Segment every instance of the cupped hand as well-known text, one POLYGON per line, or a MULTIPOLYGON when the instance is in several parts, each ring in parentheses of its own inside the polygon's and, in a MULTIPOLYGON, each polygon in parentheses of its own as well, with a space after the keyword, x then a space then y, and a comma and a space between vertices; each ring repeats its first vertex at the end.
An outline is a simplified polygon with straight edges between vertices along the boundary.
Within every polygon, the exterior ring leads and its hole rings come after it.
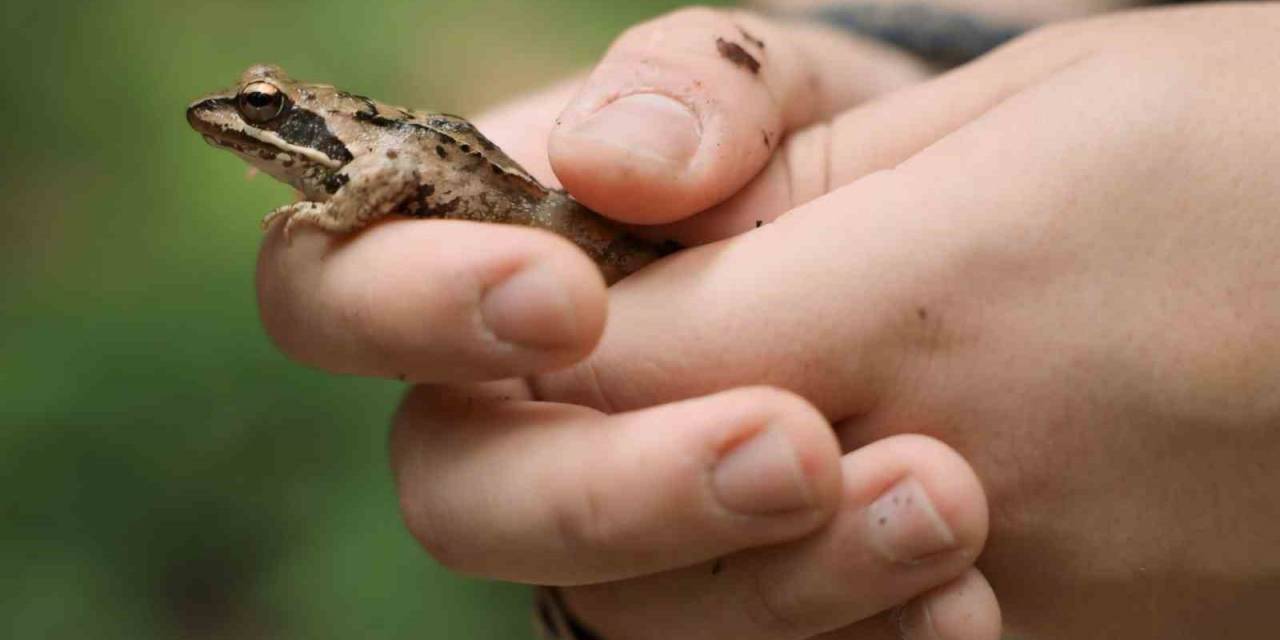
MULTIPOLYGON (((786 161, 783 180, 766 171, 719 207, 775 184, 816 184, 829 193, 752 232, 677 254, 611 289, 607 329, 539 361, 514 350, 488 361, 489 350, 444 356, 430 334, 438 303, 485 327, 478 309, 484 288, 440 302, 418 267, 433 259, 409 248, 435 248, 426 224, 393 223, 336 250, 314 238, 311 260, 293 264, 268 245, 263 262, 279 290, 263 299, 268 328, 291 331, 286 348, 304 359, 339 370, 441 381, 536 373, 528 382, 417 390, 401 411, 394 447, 407 520, 432 551, 463 569, 491 575, 591 586, 568 590, 570 605, 607 637, 680 637, 663 631, 758 637, 859 637, 853 621, 935 584, 972 585, 964 560, 981 546, 981 486, 931 481, 935 467, 963 479, 969 468, 945 447, 931 465, 920 452, 871 457, 886 447, 953 445, 973 464, 992 502, 991 539, 981 566, 996 588, 1013 631, 1040 637, 1257 637, 1280 594, 1277 536, 1280 435, 1280 218, 1273 212, 1280 188, 1267 169, 1280 163, 1278 8, 1230 6, 1135 13, 1046 29, 955 72, 854 109, 789 137, 814 153, 786 161), (769 466, 753 496, 773 495, 764 478, 794 478, 819 514, 770 527, 749 519, 716 520, 714 479, 715 460, 765 432, 806 464, 769 466), (874 539, 874 506, 904 479, 930 499, 902 541, 949 531, 960 545, 930 566, 939 572, 896 589, 907 572, 874 539), (862 480, 818 434, 832 421, 849 456, 864 456, 874 477, 862 480), (309 273, 338 297, 322 306, 294 288, 309 273), (324 261, 374 246, 345 270, 324 261), (761 384, 792 390, 821 412, 787 394, 741 386, 761 384), (378 241, 407 247, 385 261, 378 241), (589 351, 592 355, 569 370, 545 373, 589 351), (369 272, 409 284, 369 284, 369 272), (383 286, 391 301, 356 293, 383 286)), ((599 294, 584 264, 505 229, 528 245, 498 244, 537 265, 554 253, 559 284, 599 294)), ((943 638, 944 596, 930 595, 914 617, 943 638)), ((603 299, 566 296, 575 312, 603 320, 603 299)), ((707 240, 740 231, 741 224, 707 224, 707 240)), ((574 323, 547 321, 540 337, 555 336, 574 323)), ((740 222, 754 216, 754 205, 726 217, 740 222)), ((791 205, 810 192, 790 188, 791 205)))
MULTIPOLYGON (((854 451, 902 432, 926 433, 955 447, 976 467, 992 506, 991 536, 979 566, 994 585, 1011 632, 1039 638, 1154 638, 1261 637, 1272 624, 1274 602, 1280 601, 1280 465, 1280 215, 1280 185, 1270 168, 1280 165, 1279 6, 1231 5, 1125 14, 1042 30, 958 71, 847 112, 820 129, 830 153, 819 164, 831 192, 748 234, 679 254, 613 289, 606 334, 588 359, 569 370, 535 377, 537 396, 620 413, 752 383, 787 388, 810 400, 837 427, 843 446, 854 451)), ((569 601, 588 618, 638 626, 642 613, 620 614, 622 599, 593 589, 571 592, 569 601)))
MULTIPOLYGON (((754 232, 677 255, 613 289, 606 333, 590 358, 571 369, 534 378, 537 396, 621 413, 753 383, 788 388, 814 403, 852 451, 900 432, 922 432, 953 445, 975 466, 992 504, 991 536, 980 566, 996 588, 1011 632, 1046 638, 1112 637, 1143 638, 1261 637, 1280 598, 1280 504, 1272 498, 1280 478, 1280 284, 1280 185, 1269 171, 1280 159, 1278 7, 1233 5, 1133 13, 1046 29, 953 73, 841 114, 812 133, 830 153, 816 164, 830 192, 754 232)), ((569 602, 587 618, 619 630, 643 625, 637 600, 619 585, 570 592, 569 602)))
MULTIPOLYGON (((422 381, 401 409, 391 447, 407 522, 433 555, 458 571, 511 580, 569 586, 616 603, 590 612, 589 624, 611 628, 625 611, 665 608, 658 620, 609 637, 807 637, 843 628, 845 633, 919 637, 940 627, 958 640, 983 640, 997 633, 1000 616, 987 582, 970 567, 985 541, 987 515, 982 488, 966 462, 937 440, 913 436, 892 437, 842 457, 829 423, 807 402, 789 392, 749 386, 622 414, 537 398, 527 380, 483 381, 546 372, 580 360, 597 344, 605 318, 605 288, 589 262, 560 238, 525 229, 433 221, 398 220, 382 223, 349 240, 304 231, 289 245, 269 235, 260 259, 259 288, 264 325, 284 351, 304 362, 338 372, 422 381), (896 620, 874 615, 912 601, 896 620)), ((549 183, 546 124, 577 93, 550 139, 555 167, 576 193, 610 215, 642 224, 684 219, 653 231, 696 244, 740 232, 826 187, 790 162, 814 160, 804 144, 823 142, 821 134, 783 135, 924 75, 923 66, 880 45, 852 41, 816 27, 774 25, 746 14, 691 9, 631 30, 587 82, 567 85, 480 120, 480 127, 549 183), (658 104, 669 112, 686 109, 698 119, 681 163, 609 137, 641 132, 658 104), (755 70, 724 42, 744 49, 761 66, 755 70)))

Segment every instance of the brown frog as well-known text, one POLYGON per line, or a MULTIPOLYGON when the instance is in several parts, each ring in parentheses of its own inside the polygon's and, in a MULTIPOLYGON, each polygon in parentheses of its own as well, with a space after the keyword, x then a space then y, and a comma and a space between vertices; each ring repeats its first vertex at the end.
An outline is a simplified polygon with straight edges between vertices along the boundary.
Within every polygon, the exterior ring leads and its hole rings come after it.
POLYGON ((621 227, 586 208, 563 191, 546 188, 463 118, 394 107, 326 85, 295 82, 276 66, 258 64, 245 71, 236 87, 203 97, 187 107, 187 122, 211 144, 231 151, 256 168, 295 188, 304 199, 275 209, 263 221, 264 227, 283 218, 286 235, 299 224, 313 225, 337 234, 355 231, 388 214, 526 225, 556 232, 574 242, 598 264, 607 282, 613 283, 677 248, 671 245, 652 243, 632 236, 621 227))

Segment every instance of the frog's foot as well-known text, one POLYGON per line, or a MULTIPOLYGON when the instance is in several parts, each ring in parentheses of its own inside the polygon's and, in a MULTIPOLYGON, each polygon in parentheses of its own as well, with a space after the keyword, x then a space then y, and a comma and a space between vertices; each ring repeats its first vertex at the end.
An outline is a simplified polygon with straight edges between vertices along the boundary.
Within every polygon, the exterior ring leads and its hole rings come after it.
POLYGON ((309 224, 330 231, 342 231, 346 230, 345 226, 332 218, 330 208, 323 203, 304 201, 279 207, 265 216, 262 222, 262 226, 265 232, 280 219, 284 220, 284 236, 287 243, 291 243, 293 230, 300 224, 309 224))
POLYGON ((289 220, 295 212, 298 206, 302 202, 296 202, 291 204, 282 206, 275 209, 268 213, 262 220, 261 227, 264 232, 269 230, 276 221, 282 218, 289 220))
POLYGON ((310 225, 332 233, 343 233, 352 231, 363 225, 356 221, 335 216, 335 209, 331 203, 300 202, 290 206, 290 211, 284 227, 284 235, 287 243, 291 241, 292 233, 299 225, 310 225))

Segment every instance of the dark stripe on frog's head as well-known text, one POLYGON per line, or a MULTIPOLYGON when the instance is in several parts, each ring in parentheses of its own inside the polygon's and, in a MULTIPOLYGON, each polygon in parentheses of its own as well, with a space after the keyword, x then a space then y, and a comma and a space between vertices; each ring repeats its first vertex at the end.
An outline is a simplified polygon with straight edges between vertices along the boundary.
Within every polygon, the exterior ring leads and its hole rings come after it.
POLYGON ((287 109, 285 113, 271 121, 260 126, 265 129, 274 131, 291 145, 316 149, 335 161, 345 164, 352 160, 353 156, 344 143, 330 131, 323 117, 311 111, 294 106, 287 109))
POLYGON ((228 131, 221 127, 219 131, 206 131, 207 127, 202 125, 199 113, 203 111, 233 114, 246 130, 257 129, 274 132, 290 145, 317 150, 336 162, 346 164, 352 160, 353 156, 344 143, 331 132, 320 115, 291 104, 277 117, 265 123, 247 123, 239 115, 235 96, 206 99, 191 106, 188 110, 188 120, 197 130, 219 136, 239 139, 247 143, 263 147, 273 146, 240 132, 228 131))

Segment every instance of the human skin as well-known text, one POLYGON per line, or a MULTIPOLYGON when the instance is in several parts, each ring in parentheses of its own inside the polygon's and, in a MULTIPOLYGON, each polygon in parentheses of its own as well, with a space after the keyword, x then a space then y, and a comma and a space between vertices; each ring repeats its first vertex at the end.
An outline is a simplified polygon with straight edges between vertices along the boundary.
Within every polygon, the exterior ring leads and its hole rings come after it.
MULTIPOLYGON (((468 413, 492 394, 528 396, 519 385, 421 387, 411 402, 430 403, 436 416, 452 415, 449 431, 414 425, 398 430, 395 459, 420 469, 441 469, 449 460, 427 460, 418 454, 439 452, 486 476, 496 454, 511 456, 496 477, 524 478, 486 490, 489 481, 458 467, 451 483, 423 479, 443 497, 497 506, 520 500, 524 509, 481 510, 452 521, 467 546, 454 545, 434 531, 421 538, 433 555, 456 570, 528 582, 573 584, 630 578, 700 564, 698 575, 750 575, 739 553, 731 571, 715 558, 803 537, 826 524, 840 510, 844 539, 805 552, 773 553, 769 564, 803 575, 813 565, 831 568, 815 576, 842 576, 850 587, 803 600, 852 623, 924 594, 895 621, 879 616, 860 628, 920 628, 928 622, 965 629, 965 638, 980 640, 997 634, 999 615, 989 585, 970 567, 985 537, 986 507, 979 484, 969 466, 946 446, 922 437, 895 438, 841 458, 829 424, 801 399, 772 389, 742 390, 664 412, 583 421, 563 431, 561 445, 528 456, 516 434, 547 422, 601 415, 578 407, 504 403, 492 409, 533 412, 491 443, 465 423, 506 421, 483 412, 470 420, 447 408, 461 400, 468 413), (761 458, 780 441, 791 447, 798 470, 761 458), (744 451, 730 467, 730 482, 708 482, 714 461, 744 451), (862 536, 865 557, 832 563, 824 556, 849 553, 854 533, 862 536), (606 513, 585 509, 584 495, 623 505, 606 513), (460 435, 469 442, 429 443, 419 437, 460 435), (537 500, 510 495, 537 484, 537 500), (455 457, 464 448, 483 448, 485 455, 455 457), (745 507, 738 499, 745 492, 756 495, 745 507), (610 449, 625 455, 625 461, 603 455, 610 449), (577 459, 592 463, 574 468, 563 462, 577 459)), ((260 288, 265 323, 285 351, 307 362, 345 372, 403 376, 418 380, 470 380, 541 370, 578 359, 600 336, 599 292, 593 268, 554 237, 495 226, 391 224, 338 244, 300 237, 284 252, 270 240, 262 256, 260 288), (398 312, 386 304, 404 295, 375 285, 412 286, 396 274, 355 273, 400 253, 399 263, 431 272, 431 293, 398 312), (407 356, 376 346, 391 332, 422 330, 421 320, 432 334, 416 348, 402 342, 390 350, 415 349, 418 364, 402 370, 394 361, 407 356), (575 339, 565 340, 564 316, 537 309, 546 284, 570 285, 556 297, 570 307, 575 339), (505 288, 522 308, 513 323, 491 313, 492 299, 505 288), (369 314, 352 295, 381 307, 369 314)), ((795 127, 925 77, 924 65, 896 51, 813 27, 779 28, 744 14, 742 24, 771 39, 774 63, 789 70, 753 88, 753 100, 802 74, 821 73, 825 89, 817 94, 801 91, 720 129, 720 144, 747 130, 757 146, 762 125, 795 127)), ((563 87, 482 121, 482 126, 549 183, 545 131, 568 100, 563 87)), ((684 26, 683 37, 705 44, 728 24, 723 14, 693 11, 631 31, 625 42, 647 39, 655 31, 684 26)), ((706 161, 706 171, 681 184, 696 198, 711 190, 730 195, 761 169, 706 161)), ((702 613, 669 620, 709 634, 766 621, 727 592, 723 626, 705 625, 702 613)), ((709 93, 731 94, 742 86, 739 70, 718 58, 701 79, 709 93)), ((727 582, 740 590, 752 583, 736 576, 727 582)), ((410 521, 435 520, 419 508, 410 521)), ((668 190, 667 179, 646 186, 668 190)), ((401 486, 417 485, 406 471, 401 486)))
MULTIPOLYGON (((566 590, 573 609, 611 640, 654 637, 829 638, 892 637, 879 612, 909 601, 910 637, 991 638, 992 625, 964 628, 964 613, 1000 620, 985 580, 995 587, 1010 632, 1038 638, 1258 637, 1280 596, 1280 467, 1280 216, 1276 216, 1280 91, 1279 8, 1226 5, 1117 15, 1047 28, 964 68, 836 115, 817 110, 789 120, 787 93, 763 78, 776 110, 734 107, 740 119, 700 128, 701 142, 666 140, 687 162, 661 164, 580 131, 597 86, 590 81, 550 137, 551 163, 573 191, 571 166, 591 156, 607 167, 597 209, 634 222, 665 222, 700 210, 699 193, 719 189, 720 204, 660 230, 697 245, 622 282, 606 295, 590 264, 563 242, 531 231, 416 221, 384 223, 346 244, 308 233, 287 247, 273 234, 261 254, 260 287, 264 325, 281 346, 299 360, 345 373, 406 376, 420 383, 400 410, 391 449, 407 523, 432 554, 459 570, 500 578, 581 586, 566 590), (806 486, 807 508, 741 519, 709 506, 707 470, 727 445, 763 430, 788 442, 801 471, 760 475, 806 486), (921 564, 887 562, 870 515, 877 497, 907 477, 933 507, 904 517, 919 542, 939 519, 953 535, 950 550, 921 564), (713 150, 745 143, 745 127, 762 121, 795 129, 754 180, 741 163, 715 164, 713 150), (671 212, 629 205, 669 186, 677 179, 671 212), (834 424, 844 459, 823 435, 834 424), (968 564, 986 540, 978 574, 968 564)), ((787 36, 745 16, 733 16, 772 44, 787 36)), ((497 125, 494 136, 516 154, 522 142, 497 125)), ((786 505, 785 496, 762 483, 756 493, 786 505)), ((786 67, 785 53, 770 52, 764 68, 786 67)), ((720 84, 699 95, 714 104, 720 84)), ((663 92, 661 73, 644 84, 663 92)), ((536 99, 518 113, 539 113, 536 99)), ((520 121, 510 110, 496 124, 520 121)))

